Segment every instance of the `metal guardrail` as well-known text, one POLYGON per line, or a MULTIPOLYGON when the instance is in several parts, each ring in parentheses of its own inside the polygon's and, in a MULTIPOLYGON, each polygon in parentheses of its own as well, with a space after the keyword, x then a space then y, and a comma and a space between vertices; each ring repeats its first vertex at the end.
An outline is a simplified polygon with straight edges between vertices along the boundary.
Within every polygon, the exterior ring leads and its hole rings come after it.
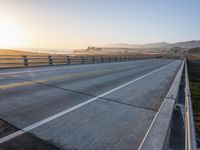
POLYGON ((185 149, 188 150, 196 150, 197 148, 196 137, 194 121, 192 105, 190 89, 189 84, 188 76, 187 63, 186 59, 184 60, 185 62, 185 131, 186 129, 185 136, 185 142, 186 140, 185 149))
POLYGON ((73 56, 55 55, 51 55, 47 56, 41 55, 23 55, 25 56, 17 55, 0 55, 0 68, 9 67, 20 67, 25 66, 23 67, 32 66, 50 65, 67 64, 83 64, 96 63, 113 62, 128 61, 132 61, 138 59, 156 58, 154 57, 144 57, 126 56, 73 56))
POLYGON ((169 139, 170 132, 169 132, 171 125, 171 121, 175 105, 176 99, 178 95, 178 91, 180 83, 182 73, 184 65, 184 62, 183 62, 172 84, 168 93, 160 107, 149 128, 139 148, 141 150, 159 150, 168 149, 169 139))

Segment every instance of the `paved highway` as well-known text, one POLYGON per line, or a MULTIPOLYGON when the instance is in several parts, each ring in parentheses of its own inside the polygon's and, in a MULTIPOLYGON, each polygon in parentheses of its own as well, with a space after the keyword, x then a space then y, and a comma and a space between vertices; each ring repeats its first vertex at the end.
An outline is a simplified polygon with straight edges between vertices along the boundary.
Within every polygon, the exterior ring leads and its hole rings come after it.
POLYGON ((97 64, 79 65, 42 67, 11 69, 4 69, 0 70, 0 118, 10 123, 23 130, 1 138, 0 143, 9 142, 9 139, 18 138, 24 132, 28 132, 33 134, 42 139, 57 143, 64 149, 96 150, 125 149, 123 150, 137 149, 140 145, 151 123, 168 91, 173 80, 182 62, 181 60, 165 59, 149 59, 145 60, 140 60, 129 62, 107 63, 97 64))

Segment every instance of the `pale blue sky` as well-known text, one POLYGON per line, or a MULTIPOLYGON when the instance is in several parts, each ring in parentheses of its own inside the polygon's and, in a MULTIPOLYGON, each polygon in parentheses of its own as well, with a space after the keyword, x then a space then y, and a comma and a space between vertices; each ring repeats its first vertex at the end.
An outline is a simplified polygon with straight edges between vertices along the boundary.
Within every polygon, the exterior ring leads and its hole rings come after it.
POLYGON ((16 36, 9 37, 10 32, 6 35, 9 40, 4 40, 4 43, 0 43, 2 47, 11 46, 52 48, 83 48, 89 45, 100 45, 118 43, 136 43, 167 42, 175 42, 189 40, 200 40, 200 0, 0 0, 0 23, 5 23, 5 21, 1 21, 1 19, 8 20, 9 24, 7 27, 12 29, 16 36), (16 30, 13 26, 18 27, 16 30))

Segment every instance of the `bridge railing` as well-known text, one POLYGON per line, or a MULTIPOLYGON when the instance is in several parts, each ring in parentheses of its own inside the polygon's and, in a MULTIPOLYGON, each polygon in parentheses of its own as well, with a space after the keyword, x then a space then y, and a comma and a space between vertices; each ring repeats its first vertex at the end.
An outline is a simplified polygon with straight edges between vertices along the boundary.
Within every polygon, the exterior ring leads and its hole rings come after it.
POLYGON ((155 58, 157 56, 152 56, 150 57, 146 56, 142 57, 130 56, 74 56, 56 55, 13 55, 0 55, 0 68, 9 67, 20 67, 25 66, 23 67, 32 66, 38 66, 49 65, 68 64, 83 64, 96 63, 113 62, 128 61, 132 61, 136 59, 152 58, 154 57, 155 58))
POLYGON ((141 150, 147 150, 151 149, 162 150, 169 149, 169 141, 171 129, 173 111, 176 105, 177 100, 178 96, 180 83, 183 71, 184 71, 185 89, 185 107, 184 116, 185 138, 185 149, 188 150, 195 150, 197 149, 196 138, 194 122, 193 112, 191 98, 189 83, 188 79, 187 64, 186 60, 184 60, 176 76, 168 93, 158 111, 143 140, 139 148, 141 150), (183 69, 185 66, 185 72, 183 69))
POLYGON ((185 131, 186 129, 185 136, 186 145, 185 143, 185 149, 190 150, 195 150, 197 149, 196 138, 195 128, 194 121, 192 105, 191 95, 190 90, 188 77, 187 62, 185 59, 185 131))

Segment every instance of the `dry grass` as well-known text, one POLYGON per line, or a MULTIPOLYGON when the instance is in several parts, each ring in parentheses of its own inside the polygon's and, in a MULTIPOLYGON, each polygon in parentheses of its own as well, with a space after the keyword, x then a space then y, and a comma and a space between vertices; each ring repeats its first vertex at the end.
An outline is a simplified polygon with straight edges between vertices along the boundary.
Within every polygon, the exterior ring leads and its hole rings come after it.
POLYGON ((194 114, 195 126, 196 130, 197 142, 199 148, 200 146, 200 59, 198 60, 189 60, 188 63, 188 71, 189 75, 190 87, 192 98, 192 102, 194 114))
POLYGON ((186 56, 188 57, 186 58, 189 58, 191 60, 200 60, 200 55, 198 54, 191 54, 186 56))
POLYGON ((6 49, 0 49, 0 55, 48 55, 48 53, 38 53, 34 52, 22 51, 18 50, 6 49))

